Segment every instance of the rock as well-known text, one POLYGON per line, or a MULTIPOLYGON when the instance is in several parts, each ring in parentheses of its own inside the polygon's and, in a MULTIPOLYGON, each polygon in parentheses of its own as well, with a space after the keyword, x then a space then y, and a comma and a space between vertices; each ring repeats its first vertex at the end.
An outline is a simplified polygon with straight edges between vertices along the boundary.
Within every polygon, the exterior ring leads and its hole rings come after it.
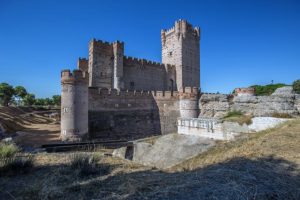
POLYGON ((224 133, 229 133, 235 136, 236 135, 242 133, 249 133, 250 131, 247 125, 248 124, 245 124, 241 125, 236 122, 226 122, 226 121, 222 123, 222 131, 226 132, 224 133))
POLYGON ((295 106, 299 113, 300 113, 300 94, 296 94, 295 97, 295 106))
POLYGON ((289 119, 276 118, 272 117, 255 117, 253 118, 252 119, 252 124, 248 126, 251 131, 255 131, 256 132, 264 130, 271 128, 273 128, 280 124, 289 120, 289 119))
POLYGON ((280 88, 279 88, 275 90, 275 91, 272 95, 272 96, 276 96, 276 95, 278 96, 289 97, 294 95, 294 92, 292 86, 285 86, 280 88))
POLYGON ((229 110, 230 106, 229 102, 230 102, 231 95, 221 94, 203 94, 200 99, 199 103, 200 111, 201 111, 200 116, 205 117, 211 117, 220 118, 226 115, 226 114, 229 110))
POLYGON ((125 155, 126 153, 127 147, 120 147, 122 148, 115 149, 112 154, 112 156, 121 158, 125 159, 125 155))
MULTIPOLYGON (((137 163, 149 166, 165 169, 180 163, 188 159, 197 155, 202 152, 207 151, 211 147, 215 145, 215 142, 211 139, 207 139, 202 137, 185 135, 173 134, 168 134, 160 137, 152 144, 145 142, 136 142, 133 146, 132 152, 133 150, 132 160, 137 163)), ((114 151, 113 155, 124 158, 126 154, 131 154, 126 152, 130 152, 127 146, 127 150, 124 150, 124 147, 114 151)))
POLYGON ((13 142, 13 141, 12 137, 8 137, 3 139, 2 138, 2 142, 9 143, 13 142))

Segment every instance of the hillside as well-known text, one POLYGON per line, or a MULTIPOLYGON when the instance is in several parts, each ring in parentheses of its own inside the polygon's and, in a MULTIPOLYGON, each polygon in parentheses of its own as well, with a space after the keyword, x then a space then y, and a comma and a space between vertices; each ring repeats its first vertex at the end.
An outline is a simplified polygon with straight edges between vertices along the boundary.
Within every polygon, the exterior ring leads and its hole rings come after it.
POLYGON ((0 197, 8 199, 12 196, 17 199, 126 199, 226 199, 300 199, 300 119, 295 119, 275 129, 249 135, 232 142, 221 142, 216 147, 177 166, 165 171, 161 171, 153 168, 145 167, 127 161, 105 156, 103 149, 89 154, 100 157, 95 172, 83 175, 79 172, 84 168, 74 170, 71 159, 74 153, 56 154, 48 154, 42 153, 35 155, 35 167, 28 173, 20 176, 4 177, 0 178, 0 186, 1 190, 0 197))

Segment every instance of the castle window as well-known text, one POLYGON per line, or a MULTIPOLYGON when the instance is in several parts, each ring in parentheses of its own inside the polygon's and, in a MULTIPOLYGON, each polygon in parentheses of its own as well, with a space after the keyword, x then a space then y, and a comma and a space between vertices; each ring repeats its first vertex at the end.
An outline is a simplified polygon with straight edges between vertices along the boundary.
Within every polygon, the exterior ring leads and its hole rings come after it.
POLYGON ((169 52, 169 56, 172 56, 172 52, 169 52))
POLYGON ((130 83, 130 89, 133 90, 134 90, 134 82, 132 80, 130 83))

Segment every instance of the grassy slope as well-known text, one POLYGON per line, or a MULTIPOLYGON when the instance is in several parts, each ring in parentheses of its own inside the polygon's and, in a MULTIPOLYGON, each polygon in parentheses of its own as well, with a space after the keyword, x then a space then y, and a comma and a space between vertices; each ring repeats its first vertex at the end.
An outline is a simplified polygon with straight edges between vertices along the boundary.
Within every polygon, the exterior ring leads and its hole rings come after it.
POLYGON ((271 157, 282 158, 286 160, 294 163, 300 166, 300 120, 298 119, 286 123, 278 127, 271 129, 255 134, 249 134, 248 137, 239 139, 238 141, 228 142, 219 142, 219 145, 205 153, 200 155, 185 162, 177 166, 172 168, 172 170, 184 170, 188 169, 190 170, 198 168, 207 166, 213 164, 225 162, 229 160, 237 157, 241 157, 249 159, 258 159, 262 157, 271 157))
POLYGON ((251 135, 247 138, 232 142, 220 142, 218 146, 203 154, 189 160, 167 171, 163 171, 141 166, 114 158, 103 156, 100 161, 101 165, 109 166, 105 172, 89 176, 82 177, 75 171, 71 169, 68 160, 68 154, 36 154, 36 166, 29 174, 13 177, 0 177, 0 199, 9 199, 9 195, 17 199, 121 199, 220 199, 300 199, 300 119, 296 120, 289 122, 278 128, 251 135))

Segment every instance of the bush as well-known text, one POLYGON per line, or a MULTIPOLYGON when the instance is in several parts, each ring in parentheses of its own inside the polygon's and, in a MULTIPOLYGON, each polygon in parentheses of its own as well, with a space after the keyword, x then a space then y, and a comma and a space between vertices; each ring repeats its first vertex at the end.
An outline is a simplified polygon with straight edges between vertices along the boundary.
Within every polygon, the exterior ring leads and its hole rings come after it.
POLYGON ((236 117, 241 116, 244 114, 240 111, 230 111, 230 113, 229 111, 225 117, 225 118, 232 117, 236 117))
POLYGON ((27 173, 33 166, 33 159, 32 155, 27 155, 23 156, 19 155, 18 154, 20 150, 15 144, 11 143, 12 144, 4 143, 0 143, 0 176, 7 176, 14 175, 22 173, 27 173))
POLYGON ((240 125, 246 124, 248 125, 252 124, 252 116, 250 115, 245 115, 240 111, 231 111, 229 112, 228 112, 226 116, 222 119, 225 121, 232 122, 236 122, 240 125))
POLYGON ((100 161, 99 157, 85 153, 75 153, 70 155, 70 167, 73 169, 78 170, 79 174, 83 176, 86 176, 99 173, 101 169, 101 168, 98 164, 99 160, 100 161))
POLYGON ((254 85, 249 87, 255 88, 255 95, 260 96, 271 95, 274 91, 275 93, 275 90, 281 87, 287 86, 288 85, 281 83, 277 83, 279 84, 272 84, 261 86, 263 85, 254 85))
POLYGON ((300 79, 295 81, 294 80, 292 87, 293 85, 293 89, 296 93, 300 94, 300 79))
POLYGON ((15 144, 11 143, 12 144, 4 143, 0 143, 0 159, 4 159, 13 157, 15 156, 18 151, 19 153, 19 149, 15 144))

